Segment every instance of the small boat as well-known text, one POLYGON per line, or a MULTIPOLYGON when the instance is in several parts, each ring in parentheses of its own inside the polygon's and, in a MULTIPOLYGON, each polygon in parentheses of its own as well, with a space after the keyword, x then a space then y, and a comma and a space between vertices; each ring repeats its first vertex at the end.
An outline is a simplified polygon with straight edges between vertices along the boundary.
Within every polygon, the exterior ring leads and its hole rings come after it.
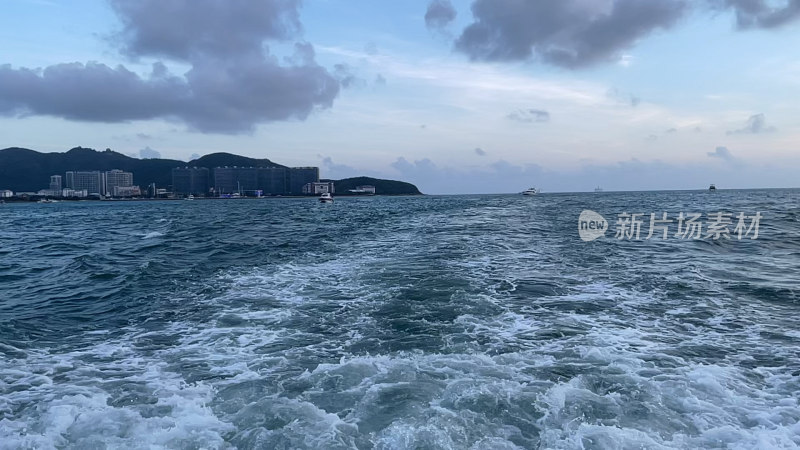
POLYGON ((332 203, 335 201, 334 200, 330 193, 324 193, 320 195, 319 200, 320 203, 332 203))
POLYGON ((711 184, 708 189, 711 192, 715 192, 716 190, 716 188, 714 184, 711 184))
POLYGON ((193 200, 196 198, 191 194, 187 196, 184 200, 193 200))
POLYGON ((599 186, 597 186, 594 190, 595 193, 599 193, 603 192, 603 188, 599 186))
POLYGON ((538 194, 540 192, 535 187, 531 187, 520 193, 523 195, 530 196, 538 194))

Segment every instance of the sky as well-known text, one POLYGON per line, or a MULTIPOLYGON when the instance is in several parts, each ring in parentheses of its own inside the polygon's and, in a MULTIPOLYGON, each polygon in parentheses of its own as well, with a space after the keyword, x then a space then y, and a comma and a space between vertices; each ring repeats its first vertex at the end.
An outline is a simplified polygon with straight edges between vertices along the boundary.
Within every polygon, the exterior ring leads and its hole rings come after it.
POLYGON ((323 0, 3 0, 0 32, 0 148, 16 146, 47 152, 65 151, 76 146, 113 150, 139 158, 163 157, 187 161, 205 154, 224 151, 295 166, 319 165, 324 179, 364 175, 414 182, 424 193, 443 194, 518 192, 534 185, 546 192, 591 191, 596 185, 608 190, 702 189, 714 182, 718 188, 800 187, 800 0, 323 0))

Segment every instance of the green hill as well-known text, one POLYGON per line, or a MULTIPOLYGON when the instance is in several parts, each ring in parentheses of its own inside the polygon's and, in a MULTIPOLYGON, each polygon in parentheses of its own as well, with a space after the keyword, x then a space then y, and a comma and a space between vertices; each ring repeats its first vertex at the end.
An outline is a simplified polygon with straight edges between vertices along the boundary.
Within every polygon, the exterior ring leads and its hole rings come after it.
POLYGON ((337 196, 346 195, 354 195, 347 191, 362 185, 371 185, 376 187, 376 195, 422 195, 416 186, 410 183, 399 181, 378 179, 369 177, 355 177, 339 180, 333 180, 337 196))
POLYGON ((8 189, 16 191, 35 191, 48 188, 50 175, 59 175, 64 176, 67 171, 83 171, 120 169, 134 173, 134 183, 144 187, 154 182, 159 186, 171 185, 171 168, 186 165, 185 162, 166 159, 137 159, 109 150, 99 152, 88 148, 76 147, 64 153, 40 153, 32 150, 20 148, 9 148, 0 150, 0 189, 8 189))
POLYGON ((256 159, 223 152, 219 152, 203 156, 198 159, 187 162, 182 165, 211 168, 228 166, 229 167, 235 166, 242 167, 286 167, 279 164, 275 163, 268 159, 256 159))

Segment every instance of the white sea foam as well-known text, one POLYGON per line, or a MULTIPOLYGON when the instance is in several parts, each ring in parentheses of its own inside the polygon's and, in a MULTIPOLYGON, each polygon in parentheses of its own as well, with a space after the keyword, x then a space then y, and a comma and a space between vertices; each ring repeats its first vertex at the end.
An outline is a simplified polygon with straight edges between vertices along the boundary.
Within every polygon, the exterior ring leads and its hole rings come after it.
MULTIPOLYGON (((710 364, 675 351, 678 346, 726 346, 726 339, 751 339, 755 347, 764 346, 759 328, 742 328, 734 334, 720 329, 734 314, 716 316, 702 324, 681 328, 684 315, 703 306, 674 303, 657 292, 638 292, 601 283, 588 284, 565 294, 547 295, 514 309, 503 301, 525 282, 510 276, 507 292, 487 282, 478 293, 457 297, 467 304, 496 308, 492 315, 467 312, 452 320, 448 345, 433 351, 358 351, 358 345, 374 337, 384 318, 374 311, 398 301, 404 287, 399 283, 376 291, 369 278, 374 260, 336 259, 223 272, 208 283, 226 288, 207 297, 189 292, 174 302, 201 305, 208 314, 202 321, 175 321, 155 331, 132 328, 123 336, 74 352, 25 351, 27 358, 0 363, 0 378, 6 398, 0 401, 0 447, 86 447, 103 444, 117 448, 225 447, 354 448, 651 448, 794 448, 800 445, 800 411, 796 394, 800 385, 783 367, 765 367, 749 370, 722 359, 710 364), (142 341, 171 336, 176 343, 153 351, 140 349, 142 341), (586 303, 608 304, 608 312, 576 313, 586 303), (665 308, 663 319, 637 313, 656 304, 665 308)), ((485 270, 481 263, 468 270, 485 270)))

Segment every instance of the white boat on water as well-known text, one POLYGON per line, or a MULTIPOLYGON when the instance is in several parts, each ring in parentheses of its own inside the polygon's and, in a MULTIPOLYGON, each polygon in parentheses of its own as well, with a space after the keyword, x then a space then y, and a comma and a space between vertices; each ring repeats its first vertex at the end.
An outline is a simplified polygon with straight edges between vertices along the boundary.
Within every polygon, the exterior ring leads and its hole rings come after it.
POLYGON ((520 193, 523 195, 530 196, 538 194, 540 192, 537 188, 533 187, 531 187, 520 193))
POLYGON ((190 201, 195 199, 194 195, 191 194, 184 198, 186 199, 183 200, 187 200, 190 201))
POLYGON ((320 203, 332 203, 335 201, 334 200, 330 193, 324 193, 320 195, 319 200, 320 203))

